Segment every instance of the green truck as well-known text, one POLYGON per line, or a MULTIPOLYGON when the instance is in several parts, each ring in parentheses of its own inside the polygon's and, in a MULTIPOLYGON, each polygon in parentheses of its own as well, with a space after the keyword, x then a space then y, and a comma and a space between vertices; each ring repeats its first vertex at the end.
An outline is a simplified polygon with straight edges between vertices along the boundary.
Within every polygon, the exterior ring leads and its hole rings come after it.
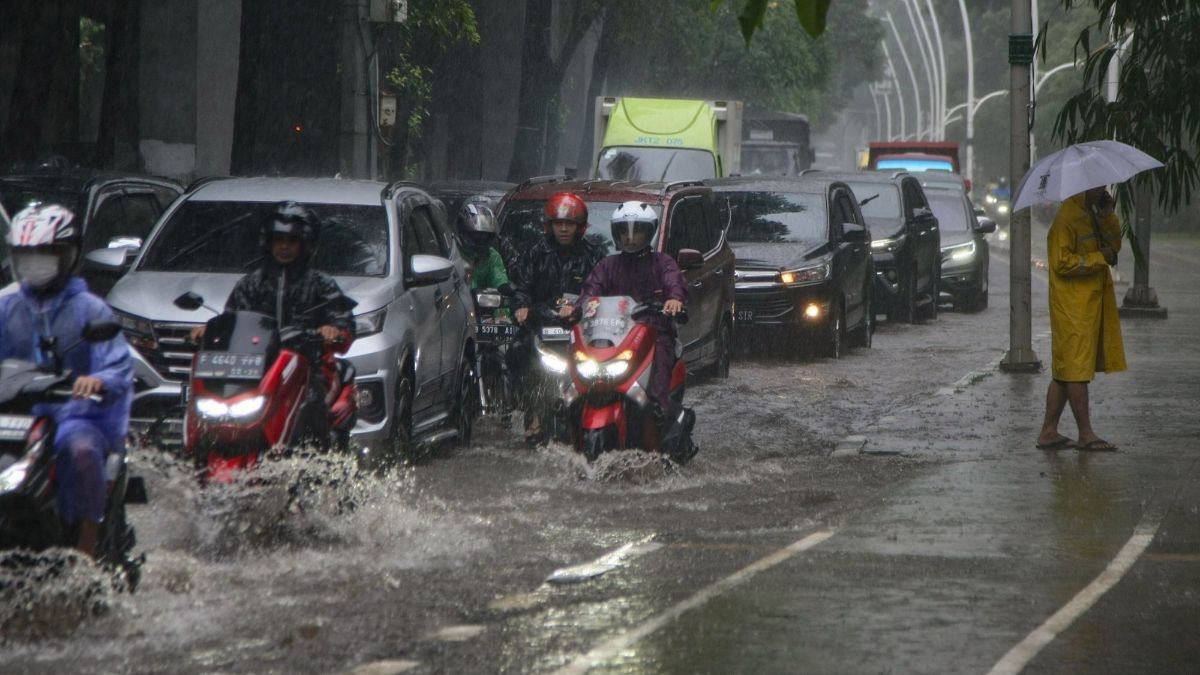
POLYGON ((661 99, 625 97, 600 97, 596 99, 594 147, 599 149, 593 175, 601 179, 667 182, 721 177, 739 173, 742 136, 742 105, 741 101, 661 99))

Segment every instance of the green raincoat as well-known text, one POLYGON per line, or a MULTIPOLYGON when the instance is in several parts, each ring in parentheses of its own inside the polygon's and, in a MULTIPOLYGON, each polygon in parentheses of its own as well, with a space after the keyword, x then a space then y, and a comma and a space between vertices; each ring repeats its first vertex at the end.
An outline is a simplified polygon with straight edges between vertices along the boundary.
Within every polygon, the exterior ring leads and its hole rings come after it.
POLYGON ((1090 382, 1096 372, 1117 372, 1127 369, 1112 278, 1100 247, 1100 237, 1111 250, 1119 250, 1121 245, 1120 224, 1115 214, 1098 220, 1084 204, 1084 194, 1078 194, 1063 202, 1048 233, 1047 248, 1049 275, 1049 304, 1052 333, 1052 377, 1057 380, 1071 382, 1090 382))
POLYGON ((492 288, 498 288, 510 282, 502 259, 495 248, 489 248, 487 258, 475 266, 472 272, 472 281, 471 286, 472 290, 492 288))

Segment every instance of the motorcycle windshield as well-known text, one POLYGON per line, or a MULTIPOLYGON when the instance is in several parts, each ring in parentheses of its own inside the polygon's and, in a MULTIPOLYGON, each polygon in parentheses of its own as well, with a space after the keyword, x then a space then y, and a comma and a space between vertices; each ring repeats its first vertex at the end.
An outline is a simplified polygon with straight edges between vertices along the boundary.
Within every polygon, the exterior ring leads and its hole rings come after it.
POLYGON ((585 298, 582 305, 581 329, 586 345, 598 347, 611 347, 620 344, 631 331, 636 323, 632 315, 639 302, 628 296, 611 296, 607 297, 591 297, 585 298))
POLYGON ((279 336, 275 319, 260 313, 245 311, 223 313, 208 321, 201 350, 207 352, 224 352, 251 355, 264 355, 267 363, 274 360, 279 348, 279 336))

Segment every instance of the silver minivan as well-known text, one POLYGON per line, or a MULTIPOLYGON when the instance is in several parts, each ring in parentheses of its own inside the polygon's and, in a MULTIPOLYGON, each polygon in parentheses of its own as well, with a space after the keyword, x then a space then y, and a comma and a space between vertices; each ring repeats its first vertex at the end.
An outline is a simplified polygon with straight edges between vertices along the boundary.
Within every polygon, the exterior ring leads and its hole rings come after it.
POLYGON ((400 453, 454 436, 468 444, 475 410, 473 393, 474 335, 473 303, 464 263, 451 230, 430 195, 415 184, 308 178, 234 178, 198 181, 167 210, 140 249, 112 248, 90 252, 87 263, 117 270, 129 268, 107 297, 135 351, 136 375, 133 420, 136 429, 166 443, 179 438, 186 387, 194 347, 186 339, 192 327, 209 319, 211 311, 190 312, 174 307, 173 299, 190 290, 202 295, 209 306, 221 309, 236 282, 260 262, 259 223, 276 203, 290 199, 310 206, 323 221, 314 265, 335 277, 342 290, 359 303, 355 309, 356 338, 347 356, 357 370, 358 419, 352 435, 366 451, 400 453))

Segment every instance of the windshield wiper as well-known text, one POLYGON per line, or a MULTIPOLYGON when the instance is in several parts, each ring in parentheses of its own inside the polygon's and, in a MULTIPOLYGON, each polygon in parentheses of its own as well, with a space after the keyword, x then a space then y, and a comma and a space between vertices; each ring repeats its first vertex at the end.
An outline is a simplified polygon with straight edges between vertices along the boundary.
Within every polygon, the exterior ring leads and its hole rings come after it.
POLYGON ((246 213, 236 219, 210 230, 207 234, 191 244, 185 247, 163 263, 160 267, 165 270, 170 270, 174 263, 198 250, 217 236, 222 234, 240 224, 254 214, 246 213))
POLYGON ((860 207, 864 206, 873 200, 879 197, 881 193, 877 193, 860 201, 859 204, 860 207))

